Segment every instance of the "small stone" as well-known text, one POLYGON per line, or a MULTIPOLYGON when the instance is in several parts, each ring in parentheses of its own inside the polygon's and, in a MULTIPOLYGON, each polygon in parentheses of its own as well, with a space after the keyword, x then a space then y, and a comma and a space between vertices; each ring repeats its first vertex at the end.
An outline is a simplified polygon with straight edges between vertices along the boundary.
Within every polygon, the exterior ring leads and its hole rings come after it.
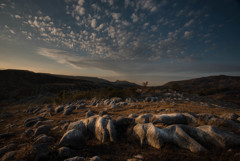
POLYGON ((90 157, 90 161, 101 161, 100 157, 96 156, 95 156, 91 158, 90 157))
POLYGON ((66 159, 63 161, 82 161, 86 160, 82 157, 76 156, 75 157, 66 159))
POLYGON ((51 127, 46 125, 43 125, 41 126, 35 130, 35 134, 33 135, 37 136, 41 134, 46 134, 47 135, 51 129, 51 127))
POLYGON ((71 157, 73 152, 72 151, 70 148, 66 147, 62 147, 58 149, 58 156, 61 158, 66 158, 71 157))
POLYGON ((11 152, 7 152, 1 159, 1 161, 10 161, 14 160, 17 153, 17 151, 9 151, 11 152))
POLYGON ((74 148, 78 149, 84 145, 85 143, 85 139, 83 133, 81 131, 74 129, 67 131, 63 136, 60 141, 59 144, 61 146, 65 146, 74 148))
POLYGON ((90 109, 86 114, 86 116, 85 114, 86 118, 88 118, 95 115, 90 109))

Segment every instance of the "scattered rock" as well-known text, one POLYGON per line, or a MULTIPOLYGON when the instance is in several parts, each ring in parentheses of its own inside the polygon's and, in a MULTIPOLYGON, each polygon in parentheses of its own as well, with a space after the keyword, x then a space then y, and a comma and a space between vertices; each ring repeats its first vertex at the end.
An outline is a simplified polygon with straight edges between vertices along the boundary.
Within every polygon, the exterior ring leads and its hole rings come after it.
POLYGON ((66 106, 61 105, 57 107, 56 106, 55 111, 56 113, 60 113, 63 112, 63 111, 65 107, 66 106))
POLYGON ((82 147, 85 143, 85 139, 83 134, 82 131, 76 130, 77 129, 73 129, 68 131, 63 135, 63 136, 60 141, 59 144, 61 146, 65 146, 78 149, 82 147))
POLYGON ((52 144, 46 143, 40 143, 38 144, 33 144, 32 146, 33 150, 36 154, 35 159, 33 160, 37 161, 48 160, 49 158, 49 156, 48 156, 50 152, 49 146, 52 144))
POLYGON ((73 150, 67 147, 62 147, 58 149, 58 157, 61 158, 67 158, 72 156, 73 154, 73 150))
POLYGON ((7 145, 1 148, 0 151, 0 158, 9 151, 13 150, 16 146, 15 144, 10 144, 8 145, 7 145))
POLYGON ((121 107, 115 104, 111 104, 110 107, 112 109, 116 109, 121 107))
POLYGON ((49 143, 53 142, 53 138, 48 136, 44 134, 42 135, 41 135, 35 139, 35 140, 34 144, 41 143, 49 143))
POLYGON ((134 158, 142 160, 143 159, 145 158, 140 154, 133 156, 134 158))
POLYGON ((138 123, 149 123, 150 117, 154 116, 151 114, 144 114, 142 115, 141 115, 136 118, 135 117, 135 122, 138 123))
POLYGON ((88 118, 95 115, 90 109, 85 115, 86 118, 88 118))
POLYGON ((32 117, 25 120, 24 122, 24 126, 26 127, 30 127, 34 125, 39 121, 42 121, 47 120, 43 117, 37 116, 36 117, 32 117))
POLYGON ((72 111, 76 109, 76 106, 69 106, 66 108, 65 109, 63 114, 65 115, 68 115, 72 113, 72 111))
POLYGON ((167 114, 155 115, 152 117, 151 122, 155 124, 158 123, 162 123, 166 125, 179 124, 184 124, 195 123, 197 122, 197 118, 190 114, 186 113, 187 114, 181 113, 170 113, 172 114, 167 114))
POLYGON ((227 120, 229 120, 236 121, 238 118, 240 116, 234 113, 226 113, 221 115, 220 114, 220 118, 227 120))
POLYGON ((33 135, 34 134, 34 130, 30 128, 25 131, 25 136, 28 137, 33 135))
POLYGON ((4 155, 3 156, 1 159, 1 161, 10 161, 14 160, 17 153, 17 151, 12 151, 8 152, 4 155))
POLYGON ((45 125, 41 125, 43 126, 38 127, 35 131, 34 135, 37 136, 42 134, 46 134, 47 135, 51 129, 51 126, 45 125))
POLYGON ((127 117, 135 119, 136 118, 139 116, 136 114, 131 114, 127 117))
POLYGON ((75 157, 66 159, 63 161, 82 161, 86 160, 82 157, 76 156, 75 157))
POLYGON ((99 114, 101 116, 108 114, 108 112, 104 110, 102 111, 100 111, 99 114))
POLYGON ((39 121, 34 125, 37 127, 41 125, 50 124, 51 124, 55 121, 51 120, 47 120, 45 121, 39 121))
POLYGON ((77 122, 73 122, 68 125, 68 127, 67 131, 74 129, 81 131, 85 136, 87 132, 87 130, 85 124, 81 121, 75 121, 77 122))
POLYGON ((85 103, 81 103, 81 104, 76 106, 76 109, 85 109, 86 108, 86 104, 85 103))
POLYGON ((134 122, 134 119, 130 118, 125 118, 121 116, 120 116, 116 119, 115 124, 117 126, 128 126, 134 122))
POLYGON ((52 128, 53 131, 57 131, 62 129, 58 126, 56 126, 52 128))
POLYGON ((145 143, 159 149, 160 148, 167 142, 169 143, 173 143, 185 149, 187 149, 193 152, 197 152, 204 151, 206 150, 204 146, 202 145, 207 145, 205 146, 211 145, 215 147, 220 147, 224 148, 229 147, 236 147, 240 145, 240 136, 224 131, 221 130, 213 126, 206 125, 197 127, 197 128, 185 125, 172 125, 162 129, 157 128, 153 124, 149 123, 147 124, 137 124, 134 128, 133 130, 135 135, 137 135, 140 139, 141 144, 145 143))
POLYGON ((100 157, 96 156, 95 156, 91 158, 90 157, 90 161, 101 161, 100 157))
POLYGON ((140 159, 133 158, 131 159, 127 159, 127 161, 143 161, 140 159))
POLYGON ((123 106, 125 106, 129 104, 126 102, 120 102, 119 104, 123 106))
POLYGON ((98 115, 97 115, 90 117, 86 119, 82 120, 83 122, 87 128, 88 132, 91 132, 92 135, 96 137, 99 141, 104 142, 109 141, 113 142, 116 141, 116 134, 115 127, 112 120, 102 117, 98 115))

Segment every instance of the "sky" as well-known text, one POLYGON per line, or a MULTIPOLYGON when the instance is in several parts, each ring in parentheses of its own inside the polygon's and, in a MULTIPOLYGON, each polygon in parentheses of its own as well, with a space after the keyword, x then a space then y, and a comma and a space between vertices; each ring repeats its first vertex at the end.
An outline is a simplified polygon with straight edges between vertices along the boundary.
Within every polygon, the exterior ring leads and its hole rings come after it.
POLYGON ((118 80, 126 80, 140 84, 148 80, 149 85, 160 85, 170 81, 179 80, 214 75, 240 75, 240 0, 234 0, 131 0, 0 0, 0 69, 21 69, 47 73, 71 75, 99 77, 113 81, 118 80))

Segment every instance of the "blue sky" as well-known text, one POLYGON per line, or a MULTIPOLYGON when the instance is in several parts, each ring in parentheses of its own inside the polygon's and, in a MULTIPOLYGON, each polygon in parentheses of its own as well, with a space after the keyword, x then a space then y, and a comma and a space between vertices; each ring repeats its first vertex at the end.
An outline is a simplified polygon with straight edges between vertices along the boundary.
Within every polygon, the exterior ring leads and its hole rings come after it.
POLYGON ((193 0, 189 1, 185 0, 72 0, 1 0, 0 5, 0 68, 5 69, 9 68, 30 70, 38 72, 45 72, 59 74, 91 76, 99 77, 111 80, 127 80, 140 83, 144 81, 149 81, 150 85, 159 85, 168 81, 185 79, 204 76, 224 74, 229 75, 240 75, 240 2, 236 0, 193 0))

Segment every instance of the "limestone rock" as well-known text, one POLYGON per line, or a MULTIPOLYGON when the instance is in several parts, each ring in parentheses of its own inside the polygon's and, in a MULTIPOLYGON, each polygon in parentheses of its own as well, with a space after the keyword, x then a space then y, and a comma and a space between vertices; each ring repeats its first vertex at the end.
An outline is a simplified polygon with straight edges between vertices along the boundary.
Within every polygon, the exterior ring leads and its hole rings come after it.
POLYGON ((42 134, 46 134, 46 135, 50 132, 51 128, 52 127, 47 125, 43 125, 39 127, 35 130, 35 131, 34 135, 37 136, 42 134))
POLYGON ((26 127, 30 127, 37 123, 38 121, 42 121, 47 120, 45 118, 37 116, 38 117, 33 117, 29 118, 24 121, 24 126, 26 127))
POLYGON ((82 161, 86 160, 82 157, 77 156, 63 160, 66 161, 82 161))
POLYGON ((74 129, 81 131, 85 136, 87 132, 87 130, 85 124, 81 121, 75 121, 77 122, 73 122, 68 125, 67 131, 74 129))
POLYGON ((73 150, 67 147, 62 147, 58 149, 58 157, 61 158, 67 158, 72 156, 74 152, 73 150))
POLYGON ((166 125, 178 124, 182 124, 197 123, 197 118, 194 116, 188 113, 170 113, 172 114, 167 114, 155 115, 153 116, 151 122, 155 124, 156 123, 162 123, 166 125))
POLYGON ((34 144, 39 143, 49 143, 53 142, 53 138, 48 136, 44 134, 42 135, 41 135, 35 139, 35 140, 34 144))
POLYGON ((161 148, 164 143, 173 143, 185 149, 187 149, 193 152, 197 152, 206 151, 206 149, 204 146, 220 147, 222 148, 231 147, 235 147, 240 146, 240 136, 237 135, 232 133, 221 130, 216 127, 208 125, 196 127, 193 127, 185 125, 172 125, 162 129, 156 128, 153 124, 149 123, 147 124, 137 124, 133 129, 134 135, 138 136, 140 140, 141 144, 147 144, 153 147, 157 148, 161 148))
POLYGON ((60 113, 64 111, 65 106, 63 105, 61 105, 57 107, 56 106, 55 111, 56 113, 60 113))
POLYGON ((99 141, 104 142, 109 141, 114 142, 116 139, 116 132, 115 127, 112 120, 110 119, 105 118, 98 115, 95 115, 86 119, 82 120, 86 127, 87 127, 87 131, 94 135, 99 141))
POLYGON ((0 157, 1 157, 9 151, 13 150, 16 146, 15 144, 11 144, 7 145, 1 148, 0 151, 0 157))
POLYGON ((150 118, 154 115, 151 114, 145 114, 141 115, 136 118, 135 117, 135 122, 138 123, 149 123, 150 118))
POLYGON ((88 118, 95 115, 90 109, 85 115, 86 118, 88 118))
POLYGON ((95 156, 91 158, 90 157, 90 161, 101 161, 100 157, 96 156, 95 156))
POLYGON ((8 152, 4 155, 3 156, 1 159, 1 161, 10 161, 14 160, 17 153, 17 151, 12 151, 8 152))
POLYGON ((85 138, 82 132, 83 131, 75 130, 77 129, 74 129, 67 131, 63 136, 60 141, 59 144, 61 146, 65 146, 74 148, 78 149, 84 145, 85 143, 85 138))
POLYGON ((227 120, 229 120, 236 121, 238 118, 240 116, 234 113, 226 113, 221 115, 220 114, 220 118, 227 120))

